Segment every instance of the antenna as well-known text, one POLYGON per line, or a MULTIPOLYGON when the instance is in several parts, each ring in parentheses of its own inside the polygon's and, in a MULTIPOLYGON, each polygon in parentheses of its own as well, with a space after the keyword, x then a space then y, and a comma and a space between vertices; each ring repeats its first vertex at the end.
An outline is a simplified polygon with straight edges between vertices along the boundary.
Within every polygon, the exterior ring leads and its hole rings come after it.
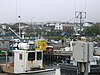
POLYGON ((80 11, 75 11, 75 18, 79 18, 80 20, 80 33, 79 31, 80 35, 82 35, 82 31, 81 33, 83 25, 82 20, 86 18, 86 12, 80 11))

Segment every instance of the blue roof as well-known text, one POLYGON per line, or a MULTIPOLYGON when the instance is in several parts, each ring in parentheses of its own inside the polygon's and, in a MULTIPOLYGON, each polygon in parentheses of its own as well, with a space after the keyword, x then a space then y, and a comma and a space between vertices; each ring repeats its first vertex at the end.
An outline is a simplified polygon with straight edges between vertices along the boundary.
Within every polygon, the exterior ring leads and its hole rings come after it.
POLYGON ((61 36, 65 36, 69 34, 68 32, 63 32, 61 35, 61 36))

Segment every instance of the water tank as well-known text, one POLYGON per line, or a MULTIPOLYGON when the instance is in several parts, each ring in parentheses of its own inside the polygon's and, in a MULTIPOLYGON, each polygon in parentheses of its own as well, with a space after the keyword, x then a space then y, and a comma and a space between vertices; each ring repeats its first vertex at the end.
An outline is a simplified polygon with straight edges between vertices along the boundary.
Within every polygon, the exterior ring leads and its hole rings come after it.
POLYGON ((25 50, 29 49, 29 44, 27 43, 19 43, 18 46, 19 49, 24 49, 25 50))

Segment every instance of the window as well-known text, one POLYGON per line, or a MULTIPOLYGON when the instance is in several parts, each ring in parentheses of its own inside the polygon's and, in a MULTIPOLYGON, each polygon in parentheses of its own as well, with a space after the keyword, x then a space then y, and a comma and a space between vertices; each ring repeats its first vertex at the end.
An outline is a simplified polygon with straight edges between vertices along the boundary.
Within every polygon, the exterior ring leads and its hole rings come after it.
POLYGON ((29 52, 28 55, 28 61, 32 61, 35 60, 35 52, 29 52))
POLYGON ((55 28, 58 29, 58 27, 55 28))
POLYGON ((19 59, 22 60, 22 54, 19 54, 19 59))
POLYGON ((42 58, 42 52, 37 52, 37 60, 41 60, 42 58))

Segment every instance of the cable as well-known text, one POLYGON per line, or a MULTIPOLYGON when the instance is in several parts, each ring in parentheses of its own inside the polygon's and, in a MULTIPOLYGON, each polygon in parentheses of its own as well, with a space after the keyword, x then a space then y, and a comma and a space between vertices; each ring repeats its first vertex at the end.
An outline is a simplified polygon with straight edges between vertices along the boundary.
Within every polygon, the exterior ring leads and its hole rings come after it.
POLYGON ((76 10, 76 0, 75 1, 75 12, 76 10))
POLYGON ((17 22, 17 0, 16 1, 16 24, 17 22))
POLYGON ((66 21, 68 22, 76 19, 74 18, 72 18, 68 20, 66 21))
POLYGON ((85 5, 84 3, 85 7, 86 8, 84 8, 86 12, 87 6, 87 1, 85 0, 85 5))

